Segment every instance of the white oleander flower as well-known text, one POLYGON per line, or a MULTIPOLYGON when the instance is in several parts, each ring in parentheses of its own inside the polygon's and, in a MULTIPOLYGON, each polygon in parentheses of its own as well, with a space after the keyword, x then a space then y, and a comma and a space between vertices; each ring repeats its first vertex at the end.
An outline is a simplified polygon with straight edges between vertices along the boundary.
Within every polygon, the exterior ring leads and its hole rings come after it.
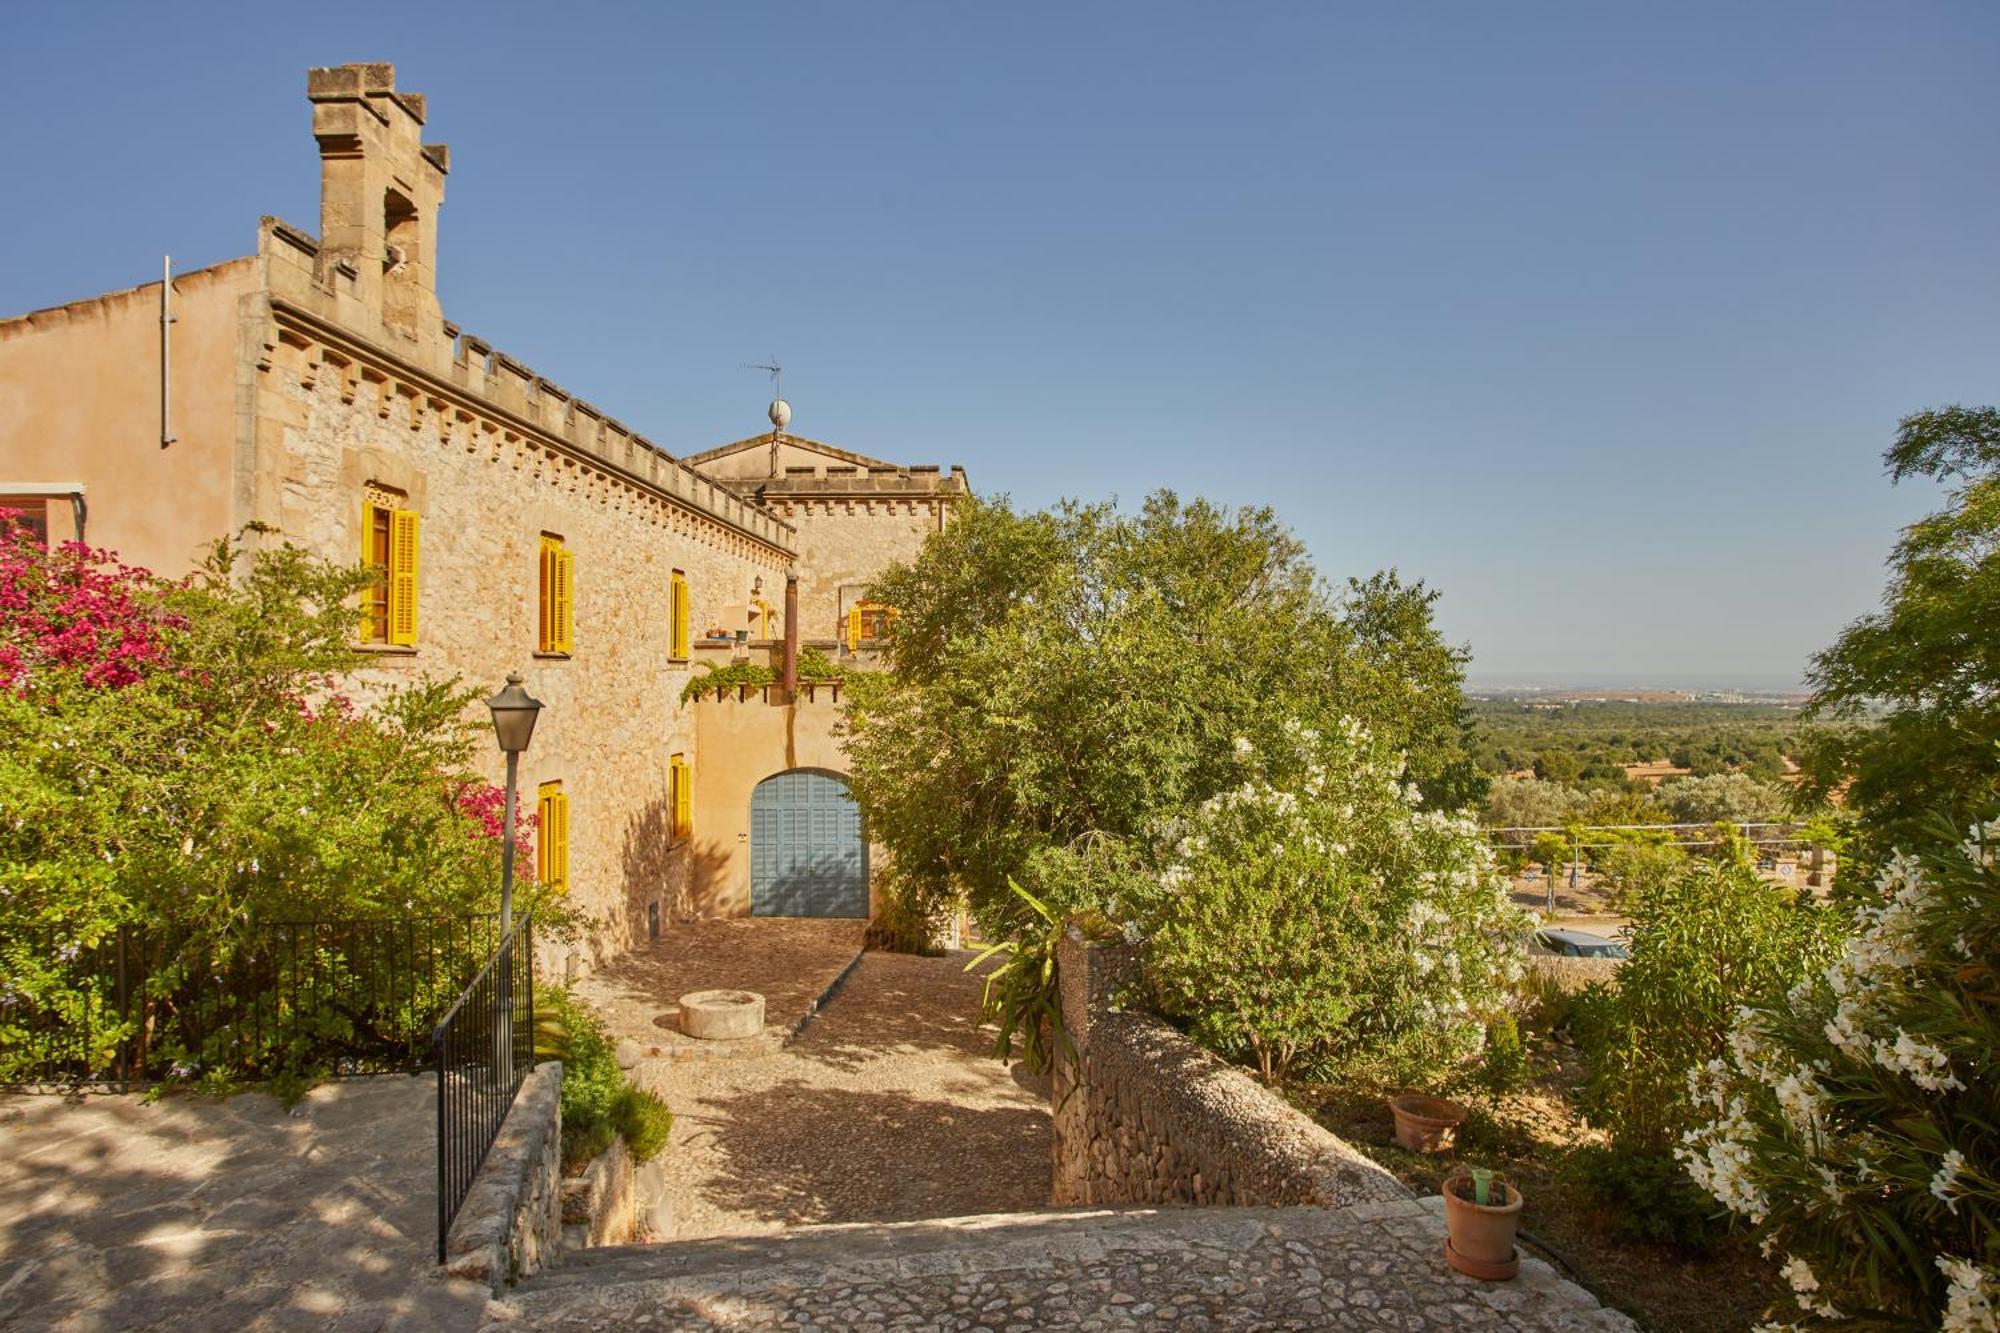
POLYGON ((1994 1288, 1992 1274, 1980 1266, 1962 1258, 1940 1255, 1935 1263, 1949 1282, 1947 1309, 1940 1326, 1942 1333, 1992 1333, 1999 1327, 1993 1302, 1994 1288))
POLYGON ((1938 1171, 1933 1176, 1929 1184, 1929 1191, 1947 1206, 1948 1210, 1954 1214, 1958 1213, 1957 1184, 1962 1174, 1966 1159, 1960 1151, 1954 1148, 1945 1153, 1938 1171))

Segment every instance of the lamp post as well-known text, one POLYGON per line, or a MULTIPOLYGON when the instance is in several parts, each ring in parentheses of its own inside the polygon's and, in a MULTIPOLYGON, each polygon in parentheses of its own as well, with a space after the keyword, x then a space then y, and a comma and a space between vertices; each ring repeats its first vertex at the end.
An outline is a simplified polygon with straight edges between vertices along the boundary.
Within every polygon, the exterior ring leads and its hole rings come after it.
POLYGON ((528 746, 542 705, 522 688, 522 676, 515 672, 508 675, 506 686, 487 701, 499 747, 506 756, 506 771, 503 828, 501 914, 501 934, 503 941, 511 934, 517 800, 518 757, 528 746))
POLYGON ((512 982, 514 960, 511 953, 512 923, 512 896, 516 842, 517 781, 519 756, 529 743, 542 705, 523 690, 521 674, 509 673, 505 688, 486 701, 492 716, 497 741, 506 758, 506 770, 503 829, 500 947, 510 952, 496 979, 493 1029, 494 1065, 506 1086, 512 1087, 514 1052, 512 982))

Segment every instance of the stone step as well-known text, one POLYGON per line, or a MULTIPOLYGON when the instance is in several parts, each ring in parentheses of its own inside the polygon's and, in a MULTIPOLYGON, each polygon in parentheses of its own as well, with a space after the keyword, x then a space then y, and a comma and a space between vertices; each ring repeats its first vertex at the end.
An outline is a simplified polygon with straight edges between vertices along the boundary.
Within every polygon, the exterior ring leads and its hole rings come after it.
POLYGON ((492 1333, 561 1333, 634 1328, 729 1330, 787 1327, 978 1328, 1142 1327, 1223 1328, 1387 1326, 1539 1330, 1628 1330, 1632 1324, 1527 1254, 1513 1282, 1477 1283, 1444 1264, 1441 1199, 1355 1205, 1339 1210, 1226 1208, 1057 1210, 897 1223, 805 1227, 774 1235, 607 1248, 571 1256, 561 1267, 524 1283, 489 1313, 492 1333))

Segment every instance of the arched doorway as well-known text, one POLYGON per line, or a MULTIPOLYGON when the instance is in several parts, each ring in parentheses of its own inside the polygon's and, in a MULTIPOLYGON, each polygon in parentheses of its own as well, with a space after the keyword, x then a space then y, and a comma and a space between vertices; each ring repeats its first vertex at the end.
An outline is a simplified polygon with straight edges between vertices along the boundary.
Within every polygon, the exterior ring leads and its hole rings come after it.
POLYGON ((867 917, 869 906, 866 844, 858 808, 843 777, 823 770, 799 769, 777 774, 758 784, 753 793, 750 830, 751 910, 755 916, 816 917, 867 917))

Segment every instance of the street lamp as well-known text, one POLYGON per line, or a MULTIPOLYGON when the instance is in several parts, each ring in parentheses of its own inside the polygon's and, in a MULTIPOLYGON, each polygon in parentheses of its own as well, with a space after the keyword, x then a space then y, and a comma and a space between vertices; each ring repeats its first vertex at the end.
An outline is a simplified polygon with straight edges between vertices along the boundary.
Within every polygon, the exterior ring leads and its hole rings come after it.
POLYGON ((522 676, 515 672, 508 675, 506 686, 487 701, 499 747, 506 756, 506 772, 503 831, 501 914, 501 939, 511 936, 511 904, 514 870, 518 759, 529 744, 542 705, 522 688, 522 676))

